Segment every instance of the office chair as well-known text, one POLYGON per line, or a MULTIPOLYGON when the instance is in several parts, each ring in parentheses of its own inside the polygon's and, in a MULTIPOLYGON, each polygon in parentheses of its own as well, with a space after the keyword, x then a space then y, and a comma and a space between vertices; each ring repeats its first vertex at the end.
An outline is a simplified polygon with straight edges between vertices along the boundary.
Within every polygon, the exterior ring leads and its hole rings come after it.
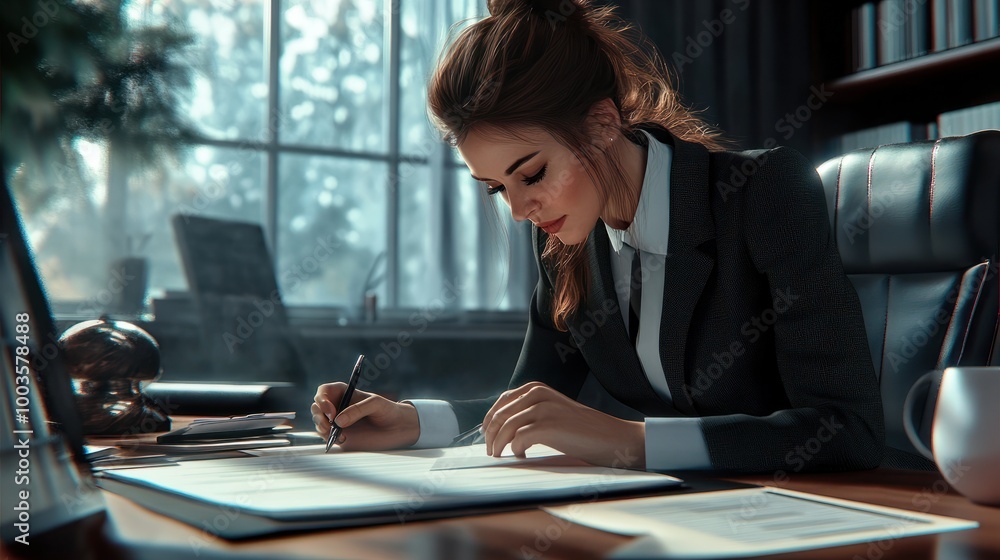
MULTIPOLYGON (((997 329, 1000 283, 997 272, 1000 241, 1000 129, 962 136, 855 150, 825 162, 817 168, 825 188, 834 238, 848 275, 857 290, 862 306, 873 362, 879 380, 885 417, 887 451, 883 467, 933 469, 935 465, 917 454, 903 428, 903 403, 914 382, 927 371, 954 366, 990 365, 997 329)), ((929 397, 918 425, 925 436, 929 434, 934 402, 929 397)))

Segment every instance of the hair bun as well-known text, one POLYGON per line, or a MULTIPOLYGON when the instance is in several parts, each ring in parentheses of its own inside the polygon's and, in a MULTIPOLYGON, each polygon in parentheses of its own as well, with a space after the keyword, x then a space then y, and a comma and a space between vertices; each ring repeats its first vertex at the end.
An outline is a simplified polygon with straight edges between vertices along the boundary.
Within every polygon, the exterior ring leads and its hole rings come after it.
POLYGON ((585 6, 585 0, 487 0, 487 7, 491 16, 497 16, 530 13, 555 22, 581 18, 579 13, 585 6))

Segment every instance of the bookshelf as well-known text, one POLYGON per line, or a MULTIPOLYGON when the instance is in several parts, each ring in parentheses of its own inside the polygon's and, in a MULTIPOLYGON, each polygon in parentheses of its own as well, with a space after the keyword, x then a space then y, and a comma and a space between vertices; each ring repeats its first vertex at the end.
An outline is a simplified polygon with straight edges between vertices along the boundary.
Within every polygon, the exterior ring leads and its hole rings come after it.
POLYGON ((1000 0, 813 0, 810 5, 812 46, 811 55, 811 80, 829 93, 829 101, 816 115, 812 130, 813 150, 819 162, 853 148, 873 144, 936 138, 943 132, 972 128, 1000 128, 1000 0))

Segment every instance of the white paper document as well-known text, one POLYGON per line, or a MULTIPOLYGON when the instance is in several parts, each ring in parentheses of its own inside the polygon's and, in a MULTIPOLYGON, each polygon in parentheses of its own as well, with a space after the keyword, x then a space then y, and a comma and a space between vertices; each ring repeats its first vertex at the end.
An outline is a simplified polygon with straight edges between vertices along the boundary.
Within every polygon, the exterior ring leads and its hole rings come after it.
POLYGON ((811 549, 978 527, 978 522, 932 515, 775 488, 766 487, 611 501, 544 508, 549 513, 581 525, 621 534, 643 536, 614 552, 611 558, 708 558, 750 556, 811 549))
MULTIPOLYGON (((556 458, 568 459, 564 454, 553 448, 542 445, 533 445, 525 451, 526 458, 519 458, 513 455, 508 444, 500 458, 487 455, 485 443, 453 448, 449 448, 447 455, 439 458, 432 464, 431 470, 445 470, 535 464, 557 465, 556 458)), ((570 460, 563 463, 567 466, 571 463, 578 465, 586 464, 578 460, 570 460)))
MULTIPOLYGON (((493 457, 486 454, 486 444, 477 444, 462 447, 450 448, 431 464, 430 470, 446 470, 533 464, 575 466, 583 464, 582 461, 569 459, 559 451, 544 445, 534 445, 527 450, 524 458, 518 458, 511 453, 508 447, 502 457, 493 457)), ((318 445, 296 446, 290 449, 258 449, 246 450, 247 454, 257 456, 292 455, 317 455, 325 453, 325 444, 318 445)))

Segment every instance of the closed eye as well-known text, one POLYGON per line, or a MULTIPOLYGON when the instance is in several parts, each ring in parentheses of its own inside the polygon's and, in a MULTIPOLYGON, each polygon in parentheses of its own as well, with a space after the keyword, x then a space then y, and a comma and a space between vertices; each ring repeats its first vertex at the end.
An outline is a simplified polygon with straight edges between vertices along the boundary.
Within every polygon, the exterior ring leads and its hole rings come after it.
MULTIPOLYGON (((544 165, 538 173, 531 177, 525 178, 523 181, 524 184, 529 186, 537 183, 543 179, 547 169, 547 165, 544 165)), ((488 187, 486 190, 487 195, 492 196, 504 191, 505 187, 502 185, 495 187, 488 187)))

